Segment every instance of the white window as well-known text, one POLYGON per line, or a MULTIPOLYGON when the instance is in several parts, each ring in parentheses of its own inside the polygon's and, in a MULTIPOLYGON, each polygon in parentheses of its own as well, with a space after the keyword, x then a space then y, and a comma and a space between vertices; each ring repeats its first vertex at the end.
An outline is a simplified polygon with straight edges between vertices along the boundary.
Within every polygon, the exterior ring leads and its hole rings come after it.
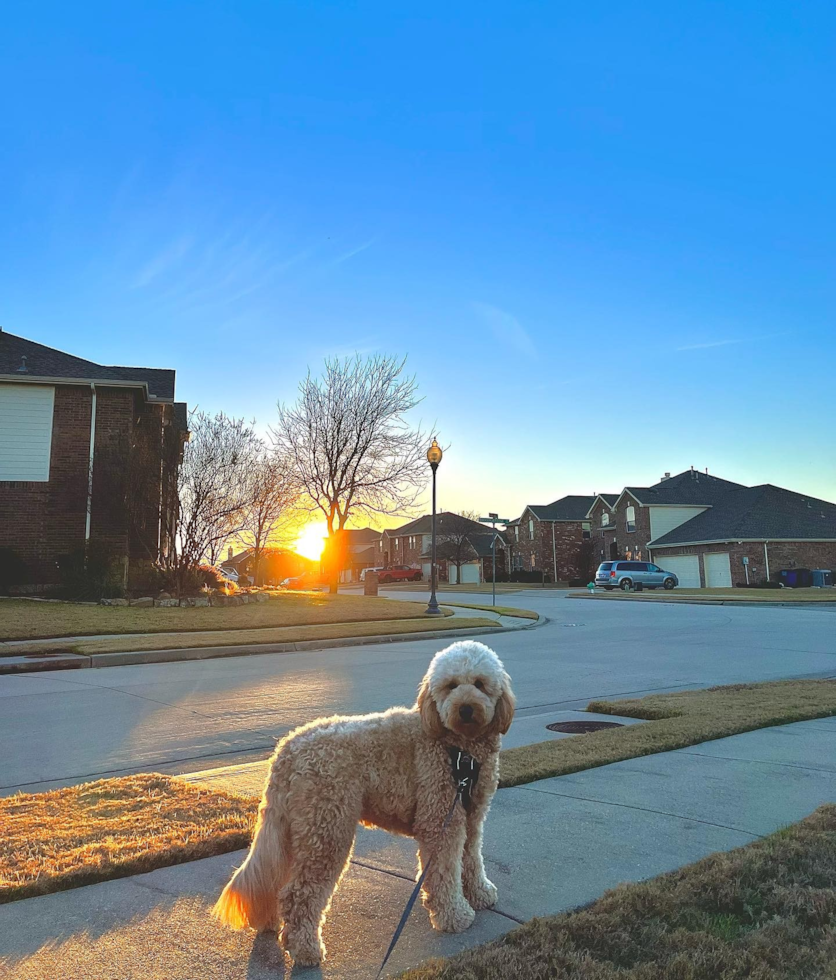
POLYGON ((530 540, 534 540, 534 523, 533 519, 529 519, 528 526, 529 532, 529 536, 530 540))
POLYGON ((609 525, 610 519, 608 512, 603 512, 602 514, 601 523, 603 527, 609 525))
POLYGON ((591 525, 587 522, 582 523, 582 537, 585 539, 589 539, 591 536, 591 525))
POLYGON ((514 532, 515 540, 519 542, 519 525, 515 525, 514 528, 514 532))
POLYGON ((627 526, 626 530, 629 532, 635 532, 636 528, 635 517, 635 509, 632 505, 627 507, 625 513, 627 526))
POLYGON ((49 482, 54 401, 54 387, 11 383, 0 384, 0 481, 16 481, 49 482))

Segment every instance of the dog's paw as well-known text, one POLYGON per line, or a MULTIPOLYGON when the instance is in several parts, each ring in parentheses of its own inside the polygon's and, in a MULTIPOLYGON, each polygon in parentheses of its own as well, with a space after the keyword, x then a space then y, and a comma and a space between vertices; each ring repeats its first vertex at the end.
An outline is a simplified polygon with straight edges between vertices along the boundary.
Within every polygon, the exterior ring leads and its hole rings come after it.
POLYGON ((459 933, 466 931, 472 924, 475 918, 475 912, 471 906, 466 900, 462 899, 454 905, 430 912, 430 918, 433 928, 440 932, 459 933))
POLYGON ((485 877, 479 881, 469 886, 466 882, 464 888, 465 896, 473 909, 477 911, 491 908, 497 903, 498 893, 496 886, 485 877))

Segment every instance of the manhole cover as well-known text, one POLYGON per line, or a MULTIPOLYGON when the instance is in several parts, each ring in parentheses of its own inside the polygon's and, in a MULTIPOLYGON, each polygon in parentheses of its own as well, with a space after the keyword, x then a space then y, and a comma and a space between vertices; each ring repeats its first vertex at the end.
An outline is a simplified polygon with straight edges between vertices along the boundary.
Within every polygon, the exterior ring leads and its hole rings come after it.
POLYGON ((570 734, 583 734, 616 727, 624 727, 622 723, 595 721, 569 721, 550 724, 546 726, 548 730, 555 732, 570 734))

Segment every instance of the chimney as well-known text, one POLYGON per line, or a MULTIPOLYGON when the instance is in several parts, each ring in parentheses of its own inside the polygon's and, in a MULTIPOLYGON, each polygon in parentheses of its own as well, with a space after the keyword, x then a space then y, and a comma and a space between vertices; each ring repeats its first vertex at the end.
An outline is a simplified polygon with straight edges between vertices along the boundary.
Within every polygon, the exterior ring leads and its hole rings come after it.
POLYGON ((233 559, 233 549, 230 545, 228 548, 228 561, 233 559))
POLYGON ((708 467, 706 467, 705 470, 705 474, 708 475, 708 467))
POLYGON ((671 473, 666 471, 660 481, 661 482, 663 482, 671 477, 671 473))

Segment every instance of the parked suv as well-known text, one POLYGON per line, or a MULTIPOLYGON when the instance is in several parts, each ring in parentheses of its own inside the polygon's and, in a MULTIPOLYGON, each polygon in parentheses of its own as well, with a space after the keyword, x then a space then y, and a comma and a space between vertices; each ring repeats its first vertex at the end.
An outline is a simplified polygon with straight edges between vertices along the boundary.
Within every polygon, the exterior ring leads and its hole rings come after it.
POLYGON ((384 583, 404 581, 420 581, 422 578, 422 570, 405 565, 396 565, 384 569, 379 572, 379 583, 384 583))
POLYGON ((595 585, 610 590, 618 587, 626 591, 639 583, 645 588, 652 589, 659 587, 670 590, 679 585, 678 577, 674 573, 664 570, 658 566, 649 562, 620 560, 601 563, 598 568, 595 578, 595 585))

